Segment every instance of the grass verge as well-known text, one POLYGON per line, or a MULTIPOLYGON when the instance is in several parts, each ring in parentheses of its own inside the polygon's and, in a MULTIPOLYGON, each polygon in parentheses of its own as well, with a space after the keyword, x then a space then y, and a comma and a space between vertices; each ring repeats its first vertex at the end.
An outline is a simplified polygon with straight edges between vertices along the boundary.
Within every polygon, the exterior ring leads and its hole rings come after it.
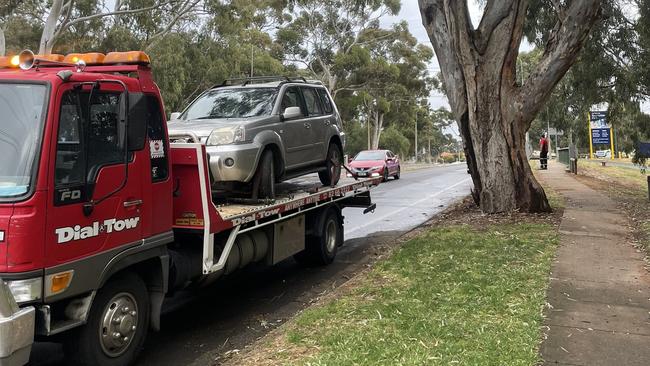
POLYGON ((639 243, 646 251, 646 255, 650 254, 650 210, 649 210, 647 177, 645 174, 641 174, 639 170, 609 165, 604 167, 598 162, 593 162, 580 160, 578 170, 581 181, 593 188, 602 191, 619 204, 621 207, 631 219, 633 233, 636 239, 639 243))
POLYGON ((393 254, 366 273, 349 282, 338 296, 309 309, 245 353, 232 360, 232 364, 259 365, 534 365, 538 362, 538 349, 541 333, 540 329, 551 261, 558 241, 557 216, 510 215, 506 217, 484 216, 474 210, 449 215, 417 237, 408 241, 393 254))

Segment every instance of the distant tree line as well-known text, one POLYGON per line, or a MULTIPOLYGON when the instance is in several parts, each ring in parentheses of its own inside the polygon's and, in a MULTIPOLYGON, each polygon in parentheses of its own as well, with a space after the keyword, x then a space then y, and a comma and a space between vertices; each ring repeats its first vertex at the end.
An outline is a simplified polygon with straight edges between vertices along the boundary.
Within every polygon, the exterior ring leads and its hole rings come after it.
POLYGON ((161 89, 168 112, 181 110, 204 90, 227 78, 254 75, 298 75, 322 81, 335 98, 345 122, 345 128, 351 142, 347 152, 352 155, 364 148, 389 148, 402 155, 414 155, 414 142, 416 119, 419 133, 418 142, 429 153, 449 143, 452 137, 441 132, 450 122, 428 106, 428 95, 439 83, 426 71, 434 53, 430 47, 418 44, 404 22, 388 27, 381 27, 380 18, 398 13, 401 5, 399 0, 85 0, 5 0, 0 6, 0 55, 15 54, 27 48, 40 54, 82 52, 103 52, 131 50, 145 50, 151 57, 156 81, 161 89))

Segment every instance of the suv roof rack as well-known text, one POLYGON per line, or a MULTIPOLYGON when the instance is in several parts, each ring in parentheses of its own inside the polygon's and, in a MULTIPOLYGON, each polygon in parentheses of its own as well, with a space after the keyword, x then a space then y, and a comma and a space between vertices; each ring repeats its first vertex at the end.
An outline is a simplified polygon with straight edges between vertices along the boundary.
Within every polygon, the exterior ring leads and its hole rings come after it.
POLYGON ((240 84, 244 86, 254 82, 270 82, 279 81, 281 86, 286 83, 296 82, 305 83, 305 84, 310 83, 308 80, 303 77, 274 76, 259 76, 257 77, 249 77, 233 78, 227 79, 221 84, 216 85, 215 87, 219 87, 236 85, 240 84))

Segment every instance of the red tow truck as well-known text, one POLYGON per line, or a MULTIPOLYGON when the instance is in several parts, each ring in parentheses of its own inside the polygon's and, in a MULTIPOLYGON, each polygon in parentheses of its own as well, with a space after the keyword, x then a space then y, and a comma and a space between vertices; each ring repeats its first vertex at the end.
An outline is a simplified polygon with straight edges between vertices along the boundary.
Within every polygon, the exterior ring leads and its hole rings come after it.
POLYGON ((314 183, 284 184, 283 193, 270 202, 227 201, 212 192, 205 148, 202 144, 170 144, 161 94, 153 80, 148 56, 140 51, 38 56, 28 52, 0 59, 0 289, 0 365, 27 364, 34 341, 51 340, 64 342, 67 363, 85 365, 127 365, 134 361, 149 329, 160 330, 161 304, 176 291, 189 287, 200 288, 251 263, 275 264, 290 257, 317 264, 330 264, 343 240, 343 207, 358 207, 373 210, 369 189, 380 183, 381 178, 344 182, 333 188, 314 183))

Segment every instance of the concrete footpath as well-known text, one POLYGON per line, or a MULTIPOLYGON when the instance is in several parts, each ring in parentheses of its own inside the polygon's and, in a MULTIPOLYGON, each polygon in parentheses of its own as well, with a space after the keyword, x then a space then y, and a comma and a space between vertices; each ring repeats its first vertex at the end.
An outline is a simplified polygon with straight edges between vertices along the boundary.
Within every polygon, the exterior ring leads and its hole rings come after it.
POLYGON ((650 276, 645 268, 644 254, 633 246, 626 217, 607 196, 586 186, 564 171, 564 166, 556 163, 549 165, 549 171, 539 171, 539 179, 565 197, 566 205, 560 228, 560 245, 556 259, 552 266, 551 281, 547 296, 548 305, 544 330, 546 337, 540 348, 543 365, 598 365, 619 366, 650 365, 650 276))

